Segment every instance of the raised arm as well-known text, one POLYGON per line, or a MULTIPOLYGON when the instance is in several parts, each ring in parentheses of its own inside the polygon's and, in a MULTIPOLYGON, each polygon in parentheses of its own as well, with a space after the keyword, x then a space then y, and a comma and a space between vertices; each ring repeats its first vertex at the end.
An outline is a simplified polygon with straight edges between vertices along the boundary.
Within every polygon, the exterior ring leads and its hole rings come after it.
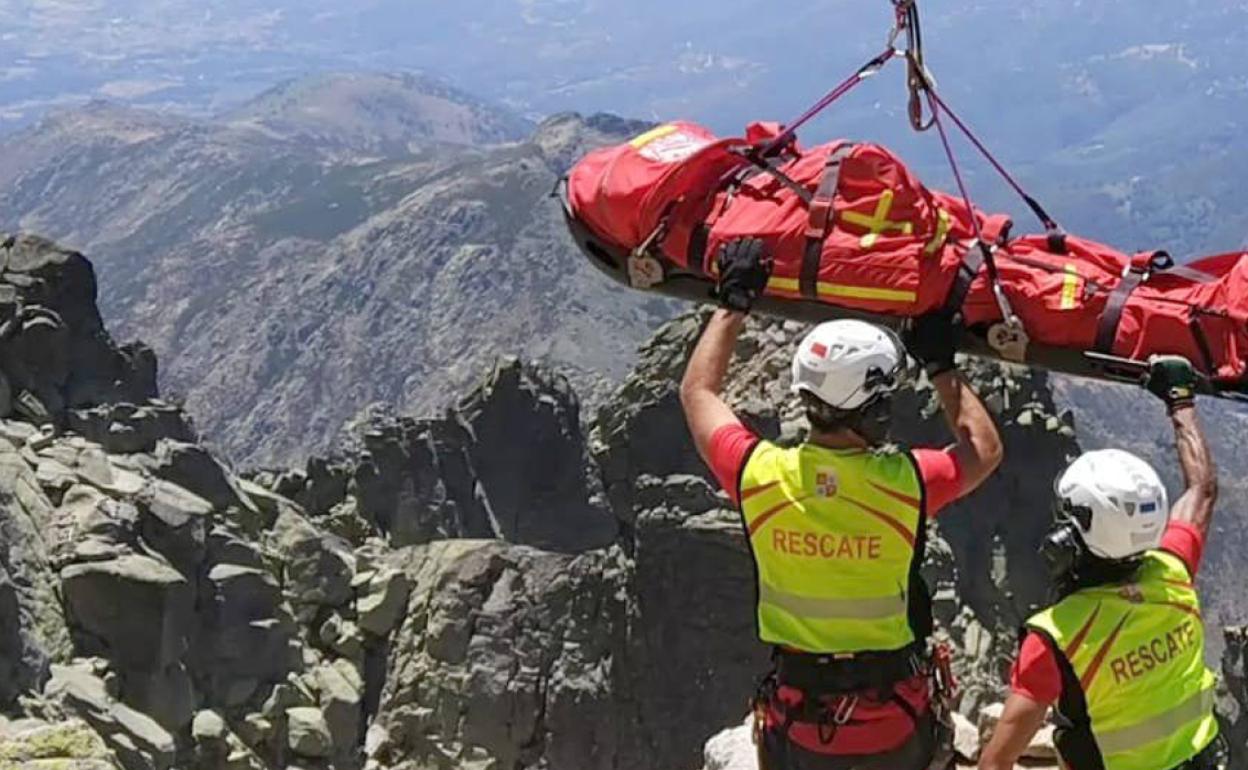
POLYGON ((1171 520, 1188 523, 1198 530, 1202 538, 1206 537, 1211 523, 1218 492, 1218 487, 1215 464, 1204 435, 1194 406, 1188 406, 1174 411, 1171 418, 1175 432, 1178 454, 1186 487, 1185 491, 1172 507, 1171 520))
POLYGON ((681 402, 694 443, 703 460, 710 464, 709 450, 711 439, 717 430, 727 425, 739 424, 739 420, 722 398, 723 381, 737 340, 746 318, 744 314, 720 308, 711 317, 689 360, 680 390, 681 402))
POLYGON ((1171 520, 1189 524, 1199 532, 1202 541, 1206 538, 1212 519, 1218 491, 1216 466, 1201 426, 1194 402, 1198 376, 1187 359, 1173 356, 1157 356, 1150 361, 1150 371, 1147 387, 1166 403, 1175 434, 1177 451, 1185 485, 1185 491, 1171 507, 1171 520))
POLYGON ((738 338, 752 304, 763 292, 769 279, 772 263, 760 238, 741 238, 725 244, 717 256, 719 279, 714 296, 722 306, 711 317, 689 360, 680 390, 681 403, 697 450, 707 464, 712 465, 710 450, 711 439, 719 428, 741 422, 722 399, 723 382, 738 338))
POLYGON ((957 371, 954 361, 956 328, 951 318, 943 314, 932 314, 915 320, 907 337, 907 344, 913 356, 922 362, 937 394, 955 442, 951 449, 959 468, 961 483, 961 497, 969 494, 983 484, 1002 462, 1003 448, 996 423, 980 398, 957 371))
POLYGON ((941 402, 946 421, 955 438, 953 449, 961 474, 961 496, 968 495, 984 483, 999 466, 1003 458, 1003 447, 997 425, 981 399, 955 369, 935 375, 931 380, 941 402))

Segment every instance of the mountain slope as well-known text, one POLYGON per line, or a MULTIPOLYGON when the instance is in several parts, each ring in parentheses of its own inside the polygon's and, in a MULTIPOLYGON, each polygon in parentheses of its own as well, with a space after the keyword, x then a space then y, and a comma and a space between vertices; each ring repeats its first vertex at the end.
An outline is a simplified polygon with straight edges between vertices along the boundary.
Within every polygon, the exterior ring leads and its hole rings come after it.
POLYGON ((427 77, 413 74, 333 73, 290 81, 265 92, 240 107, 221 116, 224 121, 237 126, 253 126, 273 136, 336 149, 396 154, 419 142, 471 145, 493 144, 524 139, 534 127, 527 121, 427 77))
POLYGON ((45 232, 92 251, 104 269, 100 295, 106 313, 126 334, 139 330, 162 355, 164 386, 185 395, 206 436, 240 460, 264 462, 295 458, 324 447, 356 410, 375 400, 414 409, 432 406, 476 376, 496 354, 516 352, 569 367, 580 385, 625 373, 636 344, 667 311, 668 303, 620 291, 596 275, 565 238, 557 205, 547 197, 563 167, 587 148, 639 130, 626 120, 553 118, 525 142, 482 148, 440 144, 359 160, 332 137, 327 145, 297 134, 287 139, 233 123, 198 121, 97 104, 53 116, 0 144, 0 223, 45 232))

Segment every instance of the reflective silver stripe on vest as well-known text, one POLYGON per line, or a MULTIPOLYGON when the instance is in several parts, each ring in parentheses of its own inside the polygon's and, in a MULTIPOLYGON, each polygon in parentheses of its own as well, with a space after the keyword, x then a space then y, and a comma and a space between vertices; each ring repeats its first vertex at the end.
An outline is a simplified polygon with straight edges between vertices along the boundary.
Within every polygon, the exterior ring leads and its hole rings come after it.
POLYGON ((760 602, 778 607, 795 616, 812 619, 844 619, 877 620, 906 614, 908 609, 907 599, 904 594, 874 598, 850 599, 809 597, 780 591, 764 583, 760 585, 760 602))
POLYGON ((1195 695, 1176 707, 1137 724, 1107 732, 1096 732, 1096 741, 1103 755, 1108 755, 1126 752, 1140 748, 1150 743, 1170 737, 1188 724, 1211 714, 1215 699, 1215 691, 1211 688, 1195 695))

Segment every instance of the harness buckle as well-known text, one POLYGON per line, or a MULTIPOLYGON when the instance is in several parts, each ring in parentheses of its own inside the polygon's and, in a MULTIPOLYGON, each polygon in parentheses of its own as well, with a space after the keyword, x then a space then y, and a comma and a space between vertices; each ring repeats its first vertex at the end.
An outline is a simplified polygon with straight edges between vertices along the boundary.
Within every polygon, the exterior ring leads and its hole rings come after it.
POLYGON ((843 696, 832 714, 832 723, 837 726, 842 726, 848 723, 852 717, 859 701, 859 697, 856 693, 852 695, 843 696))
POLYGON ((1030 339, 1020 320, 1012 314, 1009 318, 990 327, 987 337, 989 345, 1006 361, 1021 363, 1025 361, 1030 339))
POLYGON ((663 283, 666 277, 661 262, 651 254, 653 246, 667 236, 667 220, 666 215, 651 234, 635 249, 629 255, 627 261, 627 272, 630 286, 637 289, 648 290, 663 283))

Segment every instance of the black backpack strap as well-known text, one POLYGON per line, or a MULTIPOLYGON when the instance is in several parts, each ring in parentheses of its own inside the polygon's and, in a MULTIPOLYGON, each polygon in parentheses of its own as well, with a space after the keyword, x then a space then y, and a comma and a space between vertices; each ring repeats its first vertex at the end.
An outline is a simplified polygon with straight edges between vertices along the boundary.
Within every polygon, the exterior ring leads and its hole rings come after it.
POLYGON ((1217 366, 1211 348, 1200 321, 1200 310, 1194 307, 1189 309, 1188 324, 1203 360, 1204 372, 1211 377, 1217 372, 1217 366))
POLYGON ((984 250, 976 243, 967 253, 955 274, 954 280, 943 307, 943 312, 954 318, 960 318, 963 306, 975 279, 984 265, 984 250))
POLYGON ((1147 273, 1134 269, 1130 269, 1111 293, 1099 320, 1094 346, 1095 351, 1108 355, 1112 354, 1120 322, 1127 303, 1134 291, 1146 278, 1147 273))
POLYGON ((840 179, 843 162, 856 147, 851 143, 844 143, 829 154, 816 193, 809 202, 809 217, 799 283, 802 296, 808 299, 818 299, 818 280, 824 242, 835 223, 835 197, 839 189, 840 179))

